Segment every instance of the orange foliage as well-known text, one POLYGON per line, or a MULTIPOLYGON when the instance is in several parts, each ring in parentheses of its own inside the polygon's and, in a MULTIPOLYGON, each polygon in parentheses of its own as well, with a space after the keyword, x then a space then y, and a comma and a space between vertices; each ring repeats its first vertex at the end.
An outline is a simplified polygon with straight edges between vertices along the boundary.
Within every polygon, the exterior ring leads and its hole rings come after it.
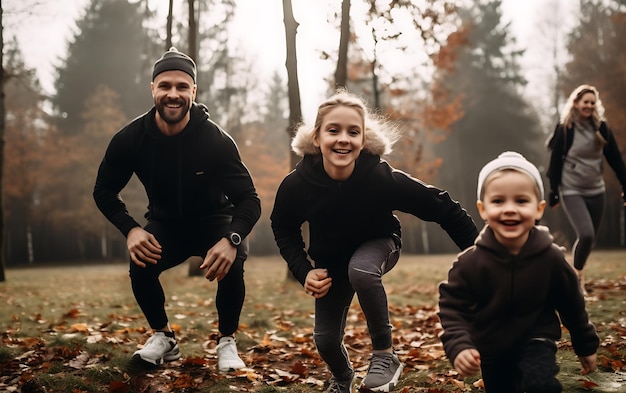
POLYGON ((458 56, 458 51, 469 43, 468 36, 469 38, 469 29, 461 29, 451 33, 446 40, 446 44, 441 46, 438 52, 433 55, 432 58, 434 64, 438 69, 450 71, 454 69, 458 56))
MULTIPOLYGON (((247 136, 246 141, 237 141, 243 161, 249 169, 253 177, 254 183, 262 203, 262 219, 268 219, 274 204, 275 193, 282 180, 290 170, 290 158, 289 153, 290 147, 288 143, 284 146, 269 145, 267 141, 276 140, 268 137, 270 130, 266 129, 263 124, 257 123, 245 125, 242 134, 247 136)), ((272 132, 285 132, 281 130, 272 130, 272 132)))
MULTIPOLYGON (((401 137, 394 147, 394 153, 388 160, 395 166, 427 182, 435 176, 442 163, 442 158, 434 156, 432 146, 442 142, 449 136, 451 126, 463 116, 462 105, 462 97, 452 96, 441 81, 434 80, 427 84, 429 91, 414 88, 416 83, 412 80, 410 66, 407 75, 386 75, 387 69, 380 59, 369 59, 357 46, 353 46, 348 67, 349 88, 367 97, 373 98, 372 89, 378 89, 381 100, 379 109, 390 120, 397 124, 401 137), (377 76, 377 87, 372 86, 375 72, 377 76)), ((420 7, 400 2, 393 2, 383 5, 370 1, 369 15, 372 20, 393 25, 394 11, 408 12, 413 16, 414 24, 421 36, 422 50, 427 52, 436 70, 452 71, 458 59, 459 50, 468 44, 469 30, 464 28, 458 29, 453 26, 457 7, 451 2, 431 2, 420 7), (453 31, 444 37, 442 32, 450 29, 453 31)), ((393 46, 396 37, 379 31, 371 31, 375 35, 380 35, 375 45, 393 46)), ((405 52, 406 48, 401 45, 396 45, 398 51, 405 52)), ((418 70, 415 75, 422 75, 418 70)))

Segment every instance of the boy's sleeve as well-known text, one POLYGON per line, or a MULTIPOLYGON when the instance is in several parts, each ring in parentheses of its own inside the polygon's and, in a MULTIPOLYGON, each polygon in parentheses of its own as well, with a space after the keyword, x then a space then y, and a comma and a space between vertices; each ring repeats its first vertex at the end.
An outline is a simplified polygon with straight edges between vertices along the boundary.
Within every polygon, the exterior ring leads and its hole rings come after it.
POLYGON ((575 353, 579 356, 588 356, 596 353, 599 346, 599 339, 595 327, 591 322, 585 306, 585 299, 579 287, 578 278, 574 270, 564 258, 560 265, 561 269, 558 275, 557 286, 558 299, 557 310, 562 322, 569 332, 575 353))
POLYGON ((475 347, 470 334, 470 323, 472 316, 470 311, 472 305, 467 283, 462 274, 461 262, 457 259, 449 272, 447 281, 443 282, 439 285, 439 311, 438 315, 443 328, 443 332, 441 338, 445 352, 452 365, 456 357, 460 352, 466 349, 474 349, 475 347))

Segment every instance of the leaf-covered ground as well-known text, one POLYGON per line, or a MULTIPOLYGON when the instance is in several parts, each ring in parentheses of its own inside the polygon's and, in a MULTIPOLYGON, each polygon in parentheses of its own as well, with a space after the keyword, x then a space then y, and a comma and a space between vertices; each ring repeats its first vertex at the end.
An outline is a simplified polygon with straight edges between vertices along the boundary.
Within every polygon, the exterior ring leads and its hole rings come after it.
MULTIPOLYGON (((0 284, 0 392, 165 392, 323 392, 329 375, 312 342, 313 302, 303 292, 298 284, 287 281, 285 264, 277 258, 250 258, 246 268, 247 295, 237 339, 241 355, 248 367, 235 373, 221 374, 216 371, 216 314, 214 304, 215 284, 198 277, 188 277, 185 265, 164 274, 163 281, 168 297, 168 312, 183 354, 182 360, 157 367, 149 367, 131 360, 131 355, 149 336, 145 321, 130 292, 125 264, 7 270, 7 282, 0 284)), ((397 392, 482 392, 478 377, 462 380, 450 367, 438 338, 441 328, 436 317, 437 283, 444 279, 454 255, 420 256, 402 256, 400 264, 386 277, 394 335, 394 346, 405 366, 397 392)), ((626 279, 623 266, 626 252, 607 252, 595 251, 589 264, 589 311, 603 341, 599 356, 600 370, 583 378, 566 331, 560 346, 561 379, 567 392, 626 392, 626 279)), ((365 377, 370 353, 370 343, 362 313, 355 300, 350 311, 345 341, 358 376, 365 377)))

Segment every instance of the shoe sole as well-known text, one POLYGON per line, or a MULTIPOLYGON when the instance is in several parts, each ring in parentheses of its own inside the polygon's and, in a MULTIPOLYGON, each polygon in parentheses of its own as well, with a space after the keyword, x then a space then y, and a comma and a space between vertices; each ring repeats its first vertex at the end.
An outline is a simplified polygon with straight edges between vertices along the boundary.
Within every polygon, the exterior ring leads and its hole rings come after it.
POLYGON ((379 392, 389 392, 393 390, 396 386, 400 376, 404 367, 404 366, 401 362, 400 364, 394 375, 391 380, 387 383, 376 387, 368 387, 364 385, 366 388, 372 391, 379 392))
POLYGON ((150 359, 142 357, 141 354, 137 353, 133 355, 133 359, 142 361, 157 366, 162 364, 165 362, 169 362, 177 360, 181 358, 180 352, 177 351, 175 354, 169 354, 157 359, 150 359))
POLYGON ((246 367, 245 363, 244 366, 240 367, 219 368, 218 366, 218 371, 221 373, 226 373, 233 372, 246 367))

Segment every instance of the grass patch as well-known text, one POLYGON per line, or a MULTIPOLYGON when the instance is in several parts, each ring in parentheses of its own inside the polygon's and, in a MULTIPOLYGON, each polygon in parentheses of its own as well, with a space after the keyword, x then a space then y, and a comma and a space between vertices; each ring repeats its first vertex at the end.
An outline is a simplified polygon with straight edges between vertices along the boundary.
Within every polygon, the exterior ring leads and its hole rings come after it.
MULTIPOLYGON (((168 315, 175 328, 183 356, 182 360, 159 367, 147 367, 131 362, 132 354, 150 335, 147 324, 132 295, 126 263, 94 266, 8 269, 6 283, 0 283, 0 328, 4 345, 0 346, 0 391, 81 392, 143 392, 150 385, 150 391, 173 392, 223 392, 242 391, 268 393, 281 392, 309 393, 323 391, 329 376, 312 343, 313 302, 297 283, 287 281, 286 264, 278 257, 251 257, 246 264, 247 294, 237 338, 240 351, 249 368, 241 372, 226 375, 217 373, 215 351, 217 332, 217 315, 214 303, 216 284, 201 277, 188 277, 186 264, 163 273, 168 315)), ((398 390, 404 393, 425 392, 481 392, 473 384, 479 377, 461 380, 452 372, 437 336, 439 329, 436 318, 437 286, 446 276, 455 255, 404 255, 396 267, 385 277, 394 332, 394 344, 406 366, 398 390)), ((559 376, 566 392, 625 392, 626 280, 623 265, 626 251, 593 251, 586 269, 588 288, 597 299, 588 303, 588 311, 597 328, 603 344, 599 352, 600 370, 587 377, 580 377, 580 366, 569 344, 569 335, 565 332, 558 355, 561 371, 559 376)), ((364 377, 367 369, 370 343, 363 316, 355 299, 350 311, 346 343, 359 378, 364 377)))

